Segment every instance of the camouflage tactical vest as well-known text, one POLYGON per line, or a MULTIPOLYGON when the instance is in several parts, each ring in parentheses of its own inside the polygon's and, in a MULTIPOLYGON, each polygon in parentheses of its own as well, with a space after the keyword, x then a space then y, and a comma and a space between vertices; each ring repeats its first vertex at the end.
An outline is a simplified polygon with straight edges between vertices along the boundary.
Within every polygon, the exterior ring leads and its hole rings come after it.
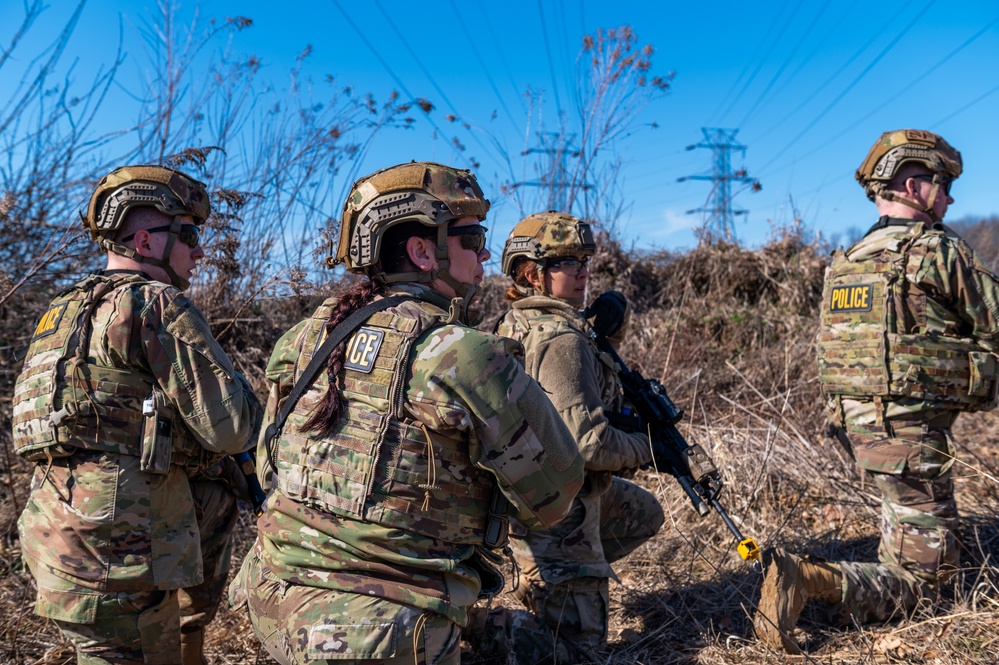
MULTIPOLYGON (((33 333, 24 367, 16 382, 12 415, 15 453, 30 461, 69 456, 79 449, 141 456, 148 426, 160 427, 150 435, 166 438, 151 464, 170 465, 171 449, 194 456, 202 450, 196 439, 188 433, 181 419, 172 415, 172 409, 161 408, 157 418, 148 424, 143 406, 154 397, 154 377, 135 368, 116 368, 95 364, 89 352, 93 324, 91 317, 101 300, 116 290, 150 282, 148 278, 137 274, 112 276, 92 275, 61 294, 51 303, 33 333)), ((172 456, 175 463, 189 462, 187 456, 172 456)), ((155 446, 147 446, 146 455, 153 455, 155 446)))
MULTIPOLYGON (((414 343, 426 332, 441 325, 447 314, 432 304, 414 300, 373 315, 347 341, 345 366, 338 379, 346 405, 331 437, 300 430, 329 388, 327 372, 321 373, 290 414, 276 441, 276 485, 284 495, 315 509, 400 529, 457 544, 482 544, 495 479, 471 463, 468 438, 451 438, 425 427, 407 415, 403 407, 410 354, 414 343)), ((294 379, 298 379, 325 338, 325 326, 331 307, 326 303, 316 311, 296 343, 300 354, 294 379)))
POLYGON ((821 330, 817 338, 818 365, 820 382, 826 394, 859 397, 909 398, 947 403, 963 410, 989 409, 995 404, 997 392, 997 369, 995 356, 978 346, 973 339, 918 331, 919 309, 925 314, 925 300, 928 296, 915 281, 906 278, 910 253, 918 241, 920 253, 933 254, 944 237, 943 230, 929 229, 920 221, 909 225, 893 227, 895 232, 867 236, 846 252, 836 251, 826 274, 821 313, 821 330))

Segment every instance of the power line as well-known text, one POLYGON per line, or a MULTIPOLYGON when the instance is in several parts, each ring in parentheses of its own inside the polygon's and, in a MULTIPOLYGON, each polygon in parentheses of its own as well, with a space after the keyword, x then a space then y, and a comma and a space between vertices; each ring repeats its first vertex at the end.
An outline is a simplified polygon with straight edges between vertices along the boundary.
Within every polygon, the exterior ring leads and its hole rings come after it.
POLYGON ((453 0, 449 0, 454 14, 461 25, 464 34, 472 52, 484 72, 488 82, 510 121, 514 126, 517 131, 519 131, 519 127, 514 119, 501 94, 490 72, 490 68, 486 64, 479 51, 475 42, 472 38, 472 34, 467 25, 461 12, 453 0))
POLYGON ((793 59, 797 52, 807 39, 830 4, 830 0, 826 0, 809 25, 802 33, 798 41, 774 75, 738 125, 743 126, 757 109, 793 59))
POLYGON ((560 120, 562 119, 562 111, 553 61, 549 37, 543 9, 542 0, 538 0, 538 7, 544 41, 548 60, 549 68, 553 86, 553 90, 555 99, 557 112, 560 120))
POLYGON ((931 128, 941 125, 967 110, 976 105, 999 90, 999 85, 991 89, 947 116, 931 125, 931 128))
MULTIPOLYGON (((411 101, 417 102, 417 98, 413 95, 367 38, 343 8, 338 0, 331 0, 356 33, 395 82, 411 101)), ((451 138, 437 125, 423 105, 418 104, 429 122, 436 132, 442 136, 458 157, 465 162, 466 158, 459 149, 457 141, 451 138)))
POLYGON ((572 53, 567 30, 568 22, 566 15, 565 3, 560 4, 561 14, 561 27, 563 46, 563 57, 566 76, 566 80, 575 83, 570 88, 570 92, 577 109, 582 107, 581 90, 575 75, 577 70, 573 67, 571 55, 569 54, 572 53))
POLYGON ((853 0, 846 10, 831 26, 823 26, 821 39, 814 41, 814 48, 803 58, 797 61, 797 65, 794 70, 773 93, 772 98, 776 98, 796 77, 822 48, 828 40, 830 36, 839 34, 839 27, 851 13, 860 0, 853 0))
MULTIPOLYGON (((485 10, 483 5, 478 5, 487 30, 494 44, 494 52, 499 59, 507 76, 508 80, 521 107, 521 109, 526 115, 527 109, 521 96, 521 91, 515 81, 507 61, 500 47, 500 43, 493 29, 489 13, 485 10)), ((507 109, 507 114, 511 121, 514 120, 507 109)), ((501 104, 504 102, 501 98, 501 104)))
POLYGON ((841 74, 874 43, 875 43, 888 28, 896 23, 895 17, 891 16, 883 26, 864 44, 857 50, 829 77, 815 88, 804 100, 767 130, 761 134, 757 136, 756 140, 760 140, 768 136, 776 130, 785 128, 788 120, 795 116, 821 92, 827 90, 830 84, 841 74))
POLYGON ((576 190, 587 191, 593 186, 586 182, 579 183, 569 176, 567 161, 568 156, 578 157, 580 153, 571 147, 575 135, 558 132, 545 132, 538 135, 542 147, 529 148, 523 152, 525 156, 532 153, 540 153, 548 156, 549 164, 543 169, 539 180, 513 183, 514 188, 525 186, 537 187, 547 191, 547 209, 565 212, 571 212, 570 192, 575 200, 576 190))
MULTIPOLYGON (((896 102, 902 94, 912 89, 924 79, 942 66, 970 45, 999 22, 999 15, 997 17, 929 68, 915 77, 892 94, 887 97, 885 101, 839 132, 826 140, 801 157, 802 158, 808 157, 834 142, 889 105, 896 102)), ((935 124, 941 124, 967 109, 960 109, 935 124)), ((980 102, 982 98, 974 101, 971 105, 980 102)))
POLYGON ((771 22, 770 27, 771 32, 760 42, 756 52, 752 57, 746 60, 742 70, 722 99, 709 117, 709 121, 713 121, 717 118, 720 111, 726 104, 741 81, 757 58, 758 54, 763 50, 764 46, 775 28, 775 23, 771 22))
POLYGON ((768 49, 761 59, 752 73, 729 106, 721 116, 721 120, 725 119, 744 94, 764 65, 787 29, 801 7, 804 0, 799 0, 771 43, 768 49))
POLYGON ((930 0, 926 5, 900 32, 835 98, 797 135, 768 162, 761 168, 761 172, 765 172, 766 168, 782 155, 807 133, 852 90, 891 49, 908 33, 937 0, 930 0))
MULTIPOLYGON (((377 0, 373 3, 382 14, 389 25, 396 34, 400 42, 410 54, 414 61, 455 116, 461 116, 461 115, 442 88, 438 84, 432 75, 421 61, 416 51, 410 46, 402 32, 397 27, 389 14, 385 11, 380 2, 377 0)), ((469 133, 479 146, 488 154, 491 149, 473 132, 469 133)))

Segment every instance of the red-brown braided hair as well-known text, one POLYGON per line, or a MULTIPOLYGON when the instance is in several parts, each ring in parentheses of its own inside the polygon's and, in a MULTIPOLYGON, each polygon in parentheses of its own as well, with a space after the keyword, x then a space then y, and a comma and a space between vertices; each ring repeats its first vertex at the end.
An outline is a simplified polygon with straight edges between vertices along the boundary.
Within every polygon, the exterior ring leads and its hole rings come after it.
MULTIPOLYGON (((331 436, 345 405, 337 380, 345 361, 347 343, 350 339, 345 339, 333 351, 327 363, 326 371, 329 384, 327 392, 302 427, 301 432, 315 431, 322 436, 331 436)), ((346 291, 338 300, 324 326, 328 336, 343 321, 353 313, 387 291, 387 286, 383 283, 370 280, 363 280, 346 291)))

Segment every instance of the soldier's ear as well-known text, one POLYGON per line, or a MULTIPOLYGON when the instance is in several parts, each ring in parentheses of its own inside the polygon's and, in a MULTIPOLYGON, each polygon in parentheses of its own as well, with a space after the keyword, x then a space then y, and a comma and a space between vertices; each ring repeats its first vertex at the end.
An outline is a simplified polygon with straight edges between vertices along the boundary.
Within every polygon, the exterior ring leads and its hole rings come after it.
POLYGON ((430 239, 417 236, 411 236, 406 243, 406 250, 410 261, 417 270, 425 272, 437 268, 436 251, 436 245, 434 241, 430 239))
POLYGON ((145 257, 149 256, 149 257, 153 256, 154 251, 151 245, 152 235, 146 230, 138 230, 134 236, 134 245, 136 252, 145 257))
POLYGON ((539 265, 538 269, 533 269, 526 271, 525 276, 527 280, 534 289, 539 291, 543 291, 544 281, 544 271, 539 265))

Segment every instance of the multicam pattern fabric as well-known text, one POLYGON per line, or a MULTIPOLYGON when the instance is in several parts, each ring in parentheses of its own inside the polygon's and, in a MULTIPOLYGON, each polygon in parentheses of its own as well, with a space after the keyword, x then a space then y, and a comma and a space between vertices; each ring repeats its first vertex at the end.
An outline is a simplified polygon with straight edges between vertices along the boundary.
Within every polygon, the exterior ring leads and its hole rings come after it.
POLYGON ((415 221, 430 227, 438 227, 460 217, 473 216, 483 221, 490 206, 477 182, 474 174, 467 170, 454 168, 431 162, 415 162, 389 167, 355 182, 343 209, 336 260, 344 262, 348 270, 356 272, 370 272, 378 262, 381 239, 386 230, 401 221, 415 221))
POLYGON ((56 623, 76 648, 79 663, 83 665, 102 665, 108 662, 140 662, 155 665, 176 665, 181 634, 191 631, 203 631, 214 617, 224 593, 230 567, 232 546, 231 535, 236 522, 238 507, 234 496, 221 481, 200 477, 191 481, 201 539, 204 583, 181 589, 142 591, 123 591, 102 594, 97 598, 93 623, 87 624, 56 619, 56 623))
POLYGON ((559 665, 590 662, 589 654, 582 652, 561 636, 554 633, 548 623, 536 613, 526 610, 497 607, 475 607, 476 626, 466 626, 462 636, 474 650, 482 654, 488 654, 506 665, 559 665))
POLYGON ((499 326, 498 331, 525 344, 527 369, 547 391, 576 440, 587 467, 586 481, 567 518, 551 529, 530 532, 516 528, 511 543, 521 571, 521 595, 527 607, 537 612, 559 636, 569 641, 577 649, 592 656, 606 640, 608 613, 606 578, 615 577, 610 564, 628 554, 657 533, 664 521, 662 507, 651 493, 626 480, 611 476, 614 471, 636 468, 651 461, 649 441, 642 434, 626 432, 609 424, 608 412, 621 410, 623 399, 618 378, 610 366, 600 360, 595 346, 585 334, 586 323, 579 311, 558 300, 543 296, 532 296, 516 301, 499 326))
MULTIPOLYGON (((956 401, 946 397, 882 397, 838 393, 839 382, 824 386, 828 393, 827 412, 834 423, 846 430, 861 468, 875 483, 883 494, 879 563, 842 562, 845 591, 841 611, 855 621, 877 621, 914 610, 922 599, 933 599, 940 581, 957 562, 955 531, 958 519, 951 474, 955 453, 949 429, 959 410, 992 407, 994 392, 987 401, 956 401)), ((999 350, 999 282, 961 238, 940 224, 930 228, 911 220, 887 220, 846 253, 849 260, 859 264, 897 257, 900 277, 885 294, 886 329, 910 338, 908 353, 918 354, 923 345, 944 338, 965 340, 977 355, 990 356, 999 350), (897 251, 908 244, 907 252, 897 251)), ((845 320, 827 315, 831 303, 828 286, 819 341, 850 337, 850 326, 845 320)), ((954 376, 949 368, 938 375, 954 376)))
MULTIPOLYGON (((434 395, 445 389, 436 373, 414 368, 410 384, 424 386, 405 407, 402 400, 411 348, 427 332, 441 326, 440 307, 414 299, 373 315, 347 342, 348 354, 341 392, 348 405, 338 425, 338 436, 330 439, 300 430, 328 389, 325 375, 303 395, 276 441, 272 443, 271 459, 276 465, 276 485, 282 495, 307 507, 326 513, 407 529, 425 536, 457 544, 481 545, 495 484, 489 471, 477 467, 460 428, 471 426, 467 409, 460 400, 443 401, 434 395)), ((443 366, 467 366, 470 356, 481 360, 480 375, 465 375, 471 387, 489 375, 501 386, 515 382, 524 372, 498 350, 494 340, 459 325, 437 332, 426 355, 438 358, 443 366)), ((282 358, 297 362, 288 382, 296 383, 324 336, 331 305, 326 303, 318 309, 301 335, 287 336, 278 344, 282 358)), ((533 467, 507 471, 511 478, 538 471, 533 467)), ((568 457, 552 457, 555 466, 563 466, 568 457)), ((501 437, 514 441, 509 432, 496 432, 501 437)), ((446 388, 453 395, 469 389, 446 388)))
MULTIPOLYGON (((983 272, 976 255, 963 242, 944 228, 928 228, 921 221, 909 224, 891 224, 866 236, 846 253, 837 252, 826 276, 822 308, 822 328, 817 340, 820 380, 826 394, 917 398, 967 409, 993 408, 997 394, 997 362, 989 347, 973 336, 962 313, 946 310, 948 291, 955 290, 958 299, 976 284, 950 281, 949 274, 974 279, 974 271, 983 272), (939 258, 966 265, 966 270, 955 273, 936 272, 945 267, 930 263, 939 258), (946 259, 948 245, 954 246, 952 259, 946 259), (939 248, 946 241, 943 253, 939 248)), ((987 298, 971 306, 992 318, 987 298)))
POLYGON ((511 276, 516 265, 516 259, 520 257, 541 262, 545 259, 566 256, 580 257, 591 256, 595 253, 596 245, 590 225, 568 214, 551 211, 532 215, 520 221, 513 229, 505 245, 501 261, 501 268, 504 273, 511 276))
MULTIPOLYGON (((60 437, 52 442, 56 459, 39 462, 32 481, 31 492, 18 524, 23 556, 39 586, 35 612, 68 624, 113 624, 105 610, 120 594, 148 594, 205 584, 208 578, 227 575, 228 560, 227 537, 215 529, 231 528, 232 499, 213 500, 192 489, 191 476, 214 472, 222 454, 243 451, 259 424, 261 410, 253 391, 211 336, 207 322, 194 305, 175 288, 126 273, 115 273, 87 279, 53 304, 72 302, 79 290, 107 286, 82 316, 47 320, 54 328, 36 333, 18 381, 14 441, 20 449, 37 434, 43 421, 58 407, 51 400, 72 394, 74 401, 91 405, 57 426, 60 437), (164 421, 187 432, 184 436, 156 437, 161 466, 151 471, 143 454, 143 428, 126 426, 128 422, 141 422, 143 397, 133 388, 144 384, 163 398, 162 409, 173 413, 164 421), (68 338, 87 341, 78 380, 70 384, 48 369, 63 366, 76 351, 72 344, 48 343, 65 335, 67 327, 75 331, 68 338), (120 387, 87 377, 108 377, 116 371, 120 387), (213 533, 202 538, 200 525, 210 522, 213 533), (78 325, 89 326, 90 335, 78 335, 78 325), (204 556, 212 558, 211 571, 205 571, 204 556), (51 376, 56 376, 46 392, 41 385, 51 376), (170 449, 181 442, 198 448, 170 449)), ((142 610, 140 603, 132 607, 133 616, 142 610)), ((219 583, 213 582, 217 601, 219 583)))
POLYGON ((101 179, 90 199, 84 223, 94 240, 106 247, 103 240, 121 227, 129 210, 138 207, 152 207, 169 216, 191 215, 197 224, 203 224, 211 212, 211 205, 205 184, 173 169, 154 165, 132 165, 118 168, 101 179))
MULTIPOLYGON (((564 424, 539 386, 517 362, 523 351, 517 343, 457 325, 445 325, 447 300, 425 287, 409 285, 392 289, 415 297, 364 325, 385 333, 370 375, 346 368, 339 379, 348 401, 345 416, 333 438, 317 438, 299 433, 290 418, 278 442, 276 478, 268 479, 276 487, 258 524, 258 538, 252 553, 272 578, 290 586, 322 589, 331 604, 345 594, 360 594, 384 600, 386 609, 401 606, 433 612, 460 627, 466 620, 466 612, 480 595, 485 577, 495 584, 499 575, 482 550, 484 519, 473 519, 497 486, 511 505, 511 514, 530 527, 550 526, 565 516, 582 482, 582 461, 564 424), (294 456, 287 437, 299 437, 316 451, 352 446, 355 453, 348 459, 369 475, 355 486, 329 484, 318 502, 307 487, 297 488, 281 477, 287 460, 294 456), (351 507, 336 507, 341 490, 351 507), (351 443, 364 440, 373 447, 364 450, 351 443), (409 334, 418 329, 426 331, 413 340, 409 334), (425 319, 432 311, 436 325, 425 319)), ((332 302, 326 302, 314 316, 295 327, 278 342, 267 369, 272 388, 266 417, 272 420, 302 367, 303 340, 316 340, 332 302)), ((308 486, 349 475, 316 456, 313 461, 297 458, 318 475, 299 475, 308 486)), ((276 597, 249 603, 251 619, 260 638, 265 617, 277 617, 276 597)), ((294 410, 300 418, 328 388, 328 377, 322 373, 294 410)), ((230 590, 230 601, 237 605, 252 594, 245 588, 248 563, 230 590)), ((257 449, 261 465, 267 464, 266 440, 257 449)))
POLYGON ((958 518, 952 474, 956 451, 950 439, 949 429, 932 429, 912 426, 894 428, 894 436, 867 436, 850 433, 849 437, 861 468, 871 477, 882 494, 881 536, 878 563, 844 562, 840 566, 844 575, 844 597, 842 605, 836 612, 860 622, 881 621, 915 610, 922 599, 930 600, 936 598, 936 588, 958 565, 959 553, 955 540, 958 518))
POLYGON ((234 583, 234 589, 245 590, 247 604, 254 619, 254 626, 270 656, 282 664, 298 663, 335 662, 340 664, 362 662, 368 665, 414 665, 418 663, 457 665, 460 661, 460 628, 448 618, 430 611, 391 602, 377 596, 355 593, 340 593, 322 588, 292 584, 277 577, 251 552, 234 583))
POLYGON ((952 179, 958 178, 962 174, 963 164, 961 154, 938 135, 924 130, 904 129, 884 132, 871 148, 864 161, 855 173, 855 178, 864 188, 870 200, 874 201, 877 195, 886 195, 886 185, 898 172, 901 166, 909 162, 918 162, 932 172, 940 174, 952 179))

